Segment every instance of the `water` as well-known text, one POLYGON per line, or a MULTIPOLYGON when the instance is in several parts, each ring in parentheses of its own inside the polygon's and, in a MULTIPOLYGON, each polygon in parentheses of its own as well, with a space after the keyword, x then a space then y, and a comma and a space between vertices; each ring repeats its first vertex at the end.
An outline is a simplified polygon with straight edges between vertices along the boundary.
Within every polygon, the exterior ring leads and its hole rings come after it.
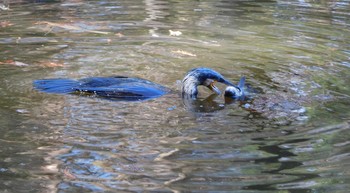
POLYGON ((349 160, 350 86, 350 44, 349 1, 176 1, 151 0, 137 1, 90 1, 67 0, 63 1, 3 1, 0 10, 0 145, 0 192, 347 192, 350 187, 349 160), (116 102, 96 98, 42 93, 33 90, 31 81, 44 78, 80 78, 111 75, 122 75, 144 78, 168 87, 174 91, 170 95, 144 102, 116 102), (245 75, 250 86, 255 92, 254 100, 247 104, 225 103, 222 95, 210 101, 205 99, 210 93, 202 88, 200 99, 196 101, 182 101, 178 83, 188 70, 199 66, 210 67, 220 72, 227 78, 237 83, 241 76, 245 75))

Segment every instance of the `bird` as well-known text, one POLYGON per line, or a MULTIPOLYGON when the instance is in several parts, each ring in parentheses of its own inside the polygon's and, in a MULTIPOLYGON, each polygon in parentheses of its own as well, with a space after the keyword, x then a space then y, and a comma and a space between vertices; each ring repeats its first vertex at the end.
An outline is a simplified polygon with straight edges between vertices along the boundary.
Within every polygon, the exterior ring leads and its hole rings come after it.
MULTIPOLYGON (((41 79, 33 81, 33 85, 36 90, 48 93, 65 94, 74 94, 84 96, 95 96, 111 100, 124 101, 140 101, 152 99, 160 97, 171 92, 171 89, 145 79, 132 77, 118 76, 112 76, 110 77, 95 77, 85 78, 77 80, 60 78, 62 79, 41 79)), ((198 95, 198 86, 204 85, 218 95, 222 94, 220 91, 215 85, 215 83, 219 82, 238 89, 240 88, 232 83, 219 73, 212 69, 203 67, 199 67, 191 70, 187 73, 182 81, 182 96, 187 98, 196 99, 198 95)))

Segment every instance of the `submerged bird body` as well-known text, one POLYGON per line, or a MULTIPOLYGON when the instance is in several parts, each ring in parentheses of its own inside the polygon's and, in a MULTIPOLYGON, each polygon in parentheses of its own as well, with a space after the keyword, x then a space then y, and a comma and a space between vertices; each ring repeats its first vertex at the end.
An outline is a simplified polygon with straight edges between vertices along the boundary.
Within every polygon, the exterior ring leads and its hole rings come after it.
POLYGON ((78 80, 64 79, 48 79, 38 80, 34 81, 34 87, 39 90, 50 93, 65 94, 74 94, 90 96, 91 95, 109 99, 113 100, 132 101, 146 100, 159 97, 169 92, 169 89, 158 84, 149 81, 144 79, 124 77, 120 76, 114 77, 95 77, 82 79, 78 80))
MULTIPOLYGON (((113 100, 130 101, 136 101, 152 99, 162 96, 170 92, 170 89, 160 85, 144 79, 119 76, 113 77, 94 77, 77 80, 67 79, 43 79, 34 81, 34 87, 38 90, 49 93, 66 94, 76 94, 86 96, 95 96, 113 100)), ((198 93, 197 87, 201 85, 205 86, 217 94, 220 94, 220 90, 214 85, 217 81, 235 88, 239 88, 223 77, 220 73, 208 68, 195 68, 188 72, 182 82, 182 92, 183 96, 190 96, 190 98, 196 98, 198 93)))

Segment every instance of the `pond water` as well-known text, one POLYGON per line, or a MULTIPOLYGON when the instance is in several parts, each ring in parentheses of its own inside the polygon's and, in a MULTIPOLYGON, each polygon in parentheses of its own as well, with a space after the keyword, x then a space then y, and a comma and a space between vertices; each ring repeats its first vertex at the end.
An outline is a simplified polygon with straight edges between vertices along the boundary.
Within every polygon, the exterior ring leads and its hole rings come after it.
POLYGON ((2 0, 0 9, 0 192, 255 192, 347 192, 350 188, 350 110, 350 2, 346 0, 333 1, 323 0, 264 0, 211 1, 151 0, 94 0, 88 1, 74 0, 46 1, 2 0), (112 75, 132 76, 147 79, 170 88, 173 92, 160 98, 139 102, 119 102, 90 97, 42 93, 33 89, 32 82, 37 79, 50 78, 68 78, 77 79, 95 76, 108 76, 112 75), (255 94, 249 103, 225 102, 223 96, 206 99, 211 93, 201 88, 199 100, 193 101, 183 101, 180 95, 179 82, 189 69, 201 66, 212 68, 236 84, 242 75, 255 94))

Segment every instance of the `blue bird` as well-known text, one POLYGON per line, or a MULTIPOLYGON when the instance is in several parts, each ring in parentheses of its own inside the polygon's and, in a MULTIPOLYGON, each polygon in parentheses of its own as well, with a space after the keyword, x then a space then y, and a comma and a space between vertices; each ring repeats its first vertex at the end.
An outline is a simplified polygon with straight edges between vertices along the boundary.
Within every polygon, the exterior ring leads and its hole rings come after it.
MULTIPOLYGON (((170 89, 163 86, 144 79, 138 78, 119 76, 112 77, 94 77, 77 80, 67 79, 47 79, 35 80, 33 83, 35 89, 48 93, 65 94, 74 94, 86 96, 96 96, 112 100, 131 101, 138 101, 151 99, 160 97, 170 92, 170 89)), ((182 93, 184 97, 186 95, 194 99, 198 96, 198 91, 197 87, 201 85, 205 86, 214 92, 219 95, 221 92, 215 85, 216 81, 233 87, 239 88, 226 79, 219 73, 211 69, 202 67, 190 70, 186 75, 182 82, 182 93)))

